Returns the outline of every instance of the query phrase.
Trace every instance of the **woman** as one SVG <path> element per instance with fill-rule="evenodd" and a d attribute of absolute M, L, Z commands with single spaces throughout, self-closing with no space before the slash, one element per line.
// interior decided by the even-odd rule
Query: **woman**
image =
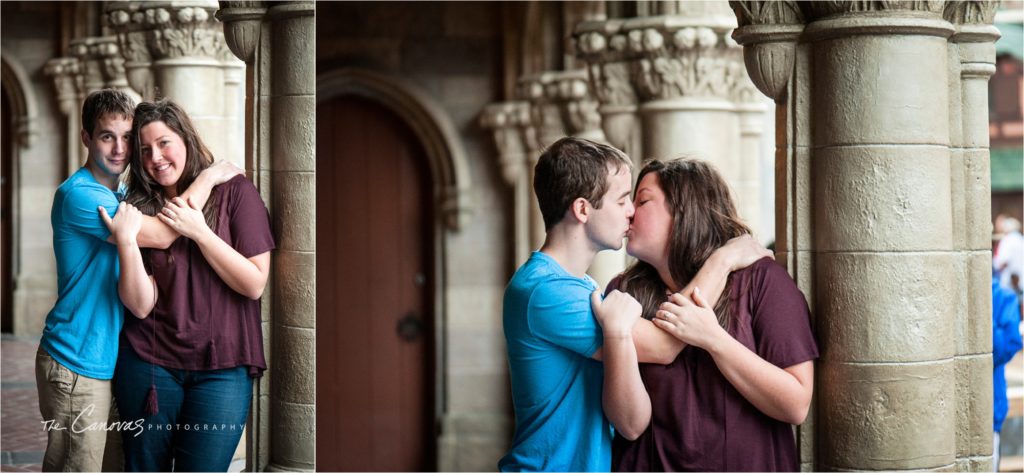
<path fill-rule="evenodd" d="M 122 419 L 130 422 L 145 418 L 143 429 L 124 431 L 125 467 L 128 471 L 227 471 L 248 416 L 253 381 L 265 370 L 259 301 L 269 274 L 270 252 L 274 247 L 268 212 L 254 186 L 241 175 L 215 188 L 202 210 L 178 197 L 213 160 L 186 113 L 175 103 L 165 100 L 154 103 L 138 104 L 132 126 L 133 146 L 127 196 L 128 210 L 137 207 L 142 214 L 155 215 L 183 236 L 164 250 L 148 250 L 122 264 L 121 298 L 135 317 L 126 319 L 114 382 L 115 393 Z M 125 225 L 129 233 L 138 225 Z M 117 242 L 129 239 L 115 234 Z"/>
<path fill-rule="evenodd" d="M 679 159 L 667 162 L 651 161 L 640 172 L 634 202 L 635 212 L 628 236 L 627 252 L 639 260 L 616 280 L 618 288 L 633 295 L 644 307 L 644 316 L 687 345 L 674 362 L 666 366 L 641 364 L 641 374 L 652 402 L 652 417 L 649 428 L 633 442 L 617 436 L 613 445 L 613 467 L 619 471 L 685 471 L 797 470 L 799 466 L 791 424 L 800 424 L 806 416 L 813 388 L 813 360 L 819 356 L 809 322 L 809 311 L 802 295 L 788 274 L 769 257 L 731 274 L 720 299 L 713 309 L 708 307 L 698 288 L 693 294 L 694 302 L 680 295 L 664 296 L 678 291 L 690 281 L 713 251 L 731 239 L 750 231 L 738 218 L 726 184 L 712 167 L 699 161 Z"/>

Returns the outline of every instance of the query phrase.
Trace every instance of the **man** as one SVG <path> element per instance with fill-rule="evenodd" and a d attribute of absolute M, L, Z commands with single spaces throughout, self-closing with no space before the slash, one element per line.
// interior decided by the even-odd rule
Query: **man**
<path fill-rule="evenodd" d="M 111 383 L 118 350 L 118 339 L 123 321 L 123 308 L 117 292 L 118 268 L 117 250 L 97 208 L 114 216 L 122 195 L 118 179 L 128 164 L 131 151 L 130 142 L 134 101 L 122 91 L 106 89 L 90 93 L 83 105 L 81 139 L 88 152 L 87 163 L 57 188 L 51 212 L 51 220 L 58 278 L 58 299 L 47 316 L 37 355 L 35 368 L 40 409 L 48 439 L 43 465 L 43 471 L 99 471 L 102 467 L 119 469 L 120 459 L 112 454 L 104 461 L 108 422 L 112 406 Z M 187 192 L 193 200 L 205 204 L 213 187 L 240 172 L 232 165 L 221 165 L 203 174 Z M 145 217 L 138 240 L 140 246 L 167 248 L 179 235 L 154 217 Z"/>
<path fill-rule="evenodd" d="M 516 425 L 512 448 L 498 463 L 502 471 L 609 471 L 611 462 L 611 422 L 623 437 L 636 438 L 646 429 L 651 405 L 640 376 L 637 362 L 672 363 L 684 345 L 640 316 L 641 305 L 631 297 L 614 290 L 602 301 L 597 283 L 585 273 L 598 251 L 621 248 L 634 210 L 631 198 L 631 165 L 628 156 L 613 147 L 577 138 L 563 138 L 549 147 L 540 158 L 535 170 L 534 188 L 548 233 L 543 246 L 516 272 L 506 289 L 503 307 L 504 329 L 507 343 Z M 769 254 L 748 238 L 715 253 L 683 293 L 687 294 L 698 285 L 716 301 L 730 271 Z"/>

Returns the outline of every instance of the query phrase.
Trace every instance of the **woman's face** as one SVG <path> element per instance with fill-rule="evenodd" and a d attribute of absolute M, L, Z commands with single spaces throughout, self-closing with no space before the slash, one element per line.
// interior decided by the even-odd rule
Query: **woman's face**
<path fill-rule="evenodd" d="M 634 202 L 635 211 L 628 232 L 627 253 L 640 260 L 656 266 L 668 260 L 668 244 L 672 223 L 672 217 L 668 211 L 665 196 L 660 186 L 659 178 L 656 174 L 648 173 L 638 184 L 636 195 Z"/>
<path fill-rule="evenodd" d="M 187 152 L 182 138 L 161 121 L 154 121 L 142 127 L 139 133 L 142 166 L 146 173 L 160 185 L 165 188 L 174 188 L 183 173 Z"/>

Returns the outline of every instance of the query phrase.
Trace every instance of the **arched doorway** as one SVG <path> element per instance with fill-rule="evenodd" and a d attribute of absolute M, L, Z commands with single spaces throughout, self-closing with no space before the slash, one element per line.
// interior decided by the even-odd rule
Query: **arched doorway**
<path fill-rule="evenodd" d="M 354 95 L 340 95 L 317 105 L 317 278 L 317 468 L 323 470 L 394 471 L 427 470 L 435 468 L 434 405 L 434 295 L 435 287 L 433 209 L 431 174 L 422 142 L 404 121 L 380 103 Z"/>

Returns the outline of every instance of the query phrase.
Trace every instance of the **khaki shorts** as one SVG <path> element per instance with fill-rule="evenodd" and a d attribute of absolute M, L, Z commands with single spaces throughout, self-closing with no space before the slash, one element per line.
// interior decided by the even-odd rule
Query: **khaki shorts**
<path fill-rule="evenodd" d="M 106 428 L 118 420 L 112 397 L 111 381 L 94 379 L 75 373 L 52 358 L 41 346 L 36 355 L 35 371 L 42 425 L 48 436 L 42 471 L 120 471 L 124 462 L 119 430 Z"/>

